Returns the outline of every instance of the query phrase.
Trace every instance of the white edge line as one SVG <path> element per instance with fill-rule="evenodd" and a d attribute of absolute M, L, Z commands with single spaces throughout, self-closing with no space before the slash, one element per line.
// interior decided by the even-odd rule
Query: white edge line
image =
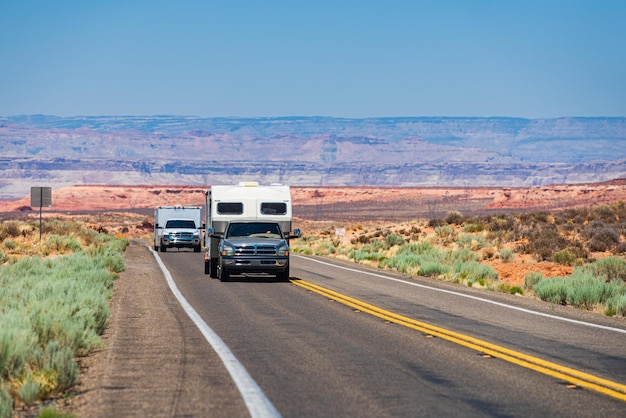
<path fill-rule="evenodd" d="M 549 314 L 539 312 L 482 298 L 458 292 L 437 288 L 387 276 L 362 270 L 359 270 L 338 265 L 299 255 L 294 256 L 321 264 L 345 270 L 373 276 L 384 279 L 439 292 L 451 294 L 495 305 L 502 307 L 527 313 L 535 315 L 563 321 L 577 324 L 626 334 L 626 330 L 602 325 L 585 322 Z"/>
<path fill-rule="evenodd" d="M 170 273 L 157 253 L 152 248 L 148 247 L 153 254 L 164 275 L 171 290 L 188 316 L 194 323 L 214 350 L 218 355 L 229 372 L 233 380 L 241 394 L 250 414 L 252 418 L 271 417 L 281 417 L 280 413 L 266 396 L 258 385 L 252 378 L 244 367 L 236 358 L 228 347 L 223 341 L 206 323 L 184 297 L 177 287 Z"/>

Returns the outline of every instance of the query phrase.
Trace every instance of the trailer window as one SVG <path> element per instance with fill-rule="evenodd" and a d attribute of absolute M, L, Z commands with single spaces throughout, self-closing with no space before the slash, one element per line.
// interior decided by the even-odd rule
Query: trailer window
<path fill-rule="evenodd" d="M 238 215 L 243 214 L 243 203 L 237 202 L 219 202 L 217 205 L 217 214 L 225 214 Z"/>
<path fill-rule="evenodd" d="M 287 207 L 286 203 L 281 202 L 279 203 L 275 203 L 265 202 L 261 204 L 261 214 L 268 215 L 285 215 L 287 212 Z"/>

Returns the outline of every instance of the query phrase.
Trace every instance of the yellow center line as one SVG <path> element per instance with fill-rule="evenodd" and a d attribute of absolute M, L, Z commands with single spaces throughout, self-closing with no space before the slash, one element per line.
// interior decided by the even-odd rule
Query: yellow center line
<path fill-rule="evenodd" d="M 386 310 L 317 285 L 301 280 L 291 280 L 293 284 L 317 293 L 354 308 L 394 323 L 423 332 L 489 355 L 579 386 L 596 391 L 626 402 L 626 385 L 605 379 L 528 355 L 462 334 L 409 318 Z"/>

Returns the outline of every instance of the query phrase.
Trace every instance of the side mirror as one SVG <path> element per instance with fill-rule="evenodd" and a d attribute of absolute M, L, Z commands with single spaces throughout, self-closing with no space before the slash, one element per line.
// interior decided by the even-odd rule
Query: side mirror
<path fill-rule="evenodd" d="M 298 228 L 294 228 L 293 233 L 287 235 L 286 239 L 290 239 L 299 238 L 301 237 L 301 230 Z"/>

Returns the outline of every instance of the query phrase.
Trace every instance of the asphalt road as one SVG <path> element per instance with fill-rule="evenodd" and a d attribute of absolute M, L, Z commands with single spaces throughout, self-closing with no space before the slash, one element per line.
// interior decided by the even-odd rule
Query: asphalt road
<path fill-rule="evenodd" d="M 236 277 L 230 282 L 222 283 L 203 274 L 202 254 L 184 251 L 171 251 L 160 255 L 181 292 L 203 320 L 223 340 L 280 414 L 285 417 L 369 416 L 522 416 L 527 417 L 626 416 L 626 402 L 579 386 L 570 387 L 567 382 L 439 338 L 372 316 L 290 283 L 277 282 L 270 278 Z M 314 283 L 393 312 L 622 384 L 626 384 L 626 325 L 625 321 L 553 306 L 519 297 L 476 290 L 431 280 L 410 278 L 363 268 L 353 263 L 292 256 L 292 279 Z"/>

